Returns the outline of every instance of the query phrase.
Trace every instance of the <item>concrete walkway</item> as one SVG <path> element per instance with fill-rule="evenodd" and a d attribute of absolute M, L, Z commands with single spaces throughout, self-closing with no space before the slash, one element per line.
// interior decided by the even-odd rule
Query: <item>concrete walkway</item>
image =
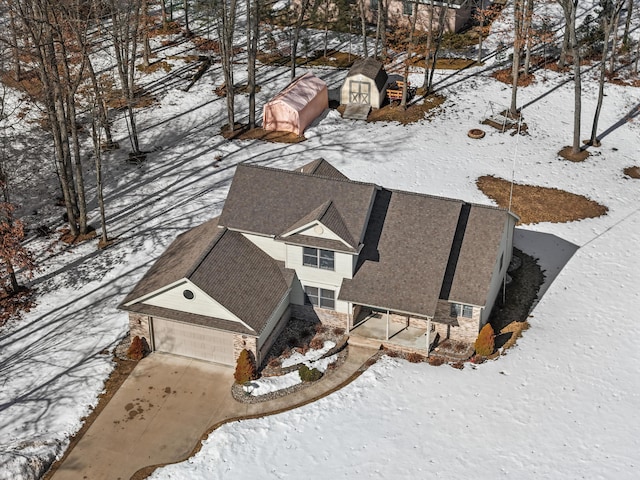
<path fill-rule="evenodd" d="M 205 433 L 228 420 L 246 417 L 263 416 L 309 403 L 341 387 L 353 379 L 359 369 L 378 350 L 350 345 L 348 358 L 341 367 L 312 386 L 289 395 L 266 402 L 251 404 L 239 403 L 232 398 L 230 391 L 233 380 L 233 369 L 192 359 L 155 353 L 140 362 L 54 474 L 53 480 L 87 479 L 98 480 L 127 480 L 139 470 L 147 466 L 179 462 L 189 457 Z"/>

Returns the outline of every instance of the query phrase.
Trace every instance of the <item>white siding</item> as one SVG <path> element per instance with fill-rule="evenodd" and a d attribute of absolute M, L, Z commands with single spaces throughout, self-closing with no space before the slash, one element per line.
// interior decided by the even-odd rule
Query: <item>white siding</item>
<path fill-rule="evenodd" d="M 503 280 L 512 257 L 513 247 L 513 231 L 515 224 L 515 219 L 508 214 L 502 239 L 501 239 L 499 251 L 495 263 L 488 295 L 482 314 L 480 321 L 480 329 L 487 322 L 496 299 L 503 285 Z M 503 255 L 502 267 L 500 270 L 500 259 Z"/>
<path fill-rule="evenodd" d="M 184 283 L 174 286 L 151 297 L 146 299 L 141 303 L 195 314 L 208 316 L 242 323 L 240 319 L 204 292 L 191 282 L 185 279 Z M 189 300 L 185 298 L 183 294 L 184 290 L 191 290 L 194 294 L 194 298 Z"/>
<path fill-rule="evenodd" d="M 316 222 L 300 230 L 295 231 L 296 234 L 299 234 L 317 238 L 321 238 L 339 241 L 343 243 L 345 242 L 336 234 L 327 227 L 319 222 Z M 322 231 L 321 233 L 317 232 L 316 229 L 317 226 L 321 227 Z"/>
<path fill-rule="evenodd" d="M 287 293 L 282 299 L 278 306 L 271 315 L 269 319 L 258 340 L 258 348 L 261 349 L 265 340 L 266 340 L 278 323 L 282 316 L 289 306 L 290 300 L 290 296 L 288 291 Z"/>
<path fill-rule="evenodd" d="M 343 278 L 352 278 L 353 266 L 353 255 L 339 252 L 334 252 L 334 271 L 306 266 L 303 265 L 303 247 L 292 245 L 286 245 L 286 254 L 285 266 L 296 271 L 298 277 L 302 283 L 309 282 L 320 283 L 324 285 L 331 285 L 335 290 L 341 285 Z"/>
<path fill-rule="evenodd" d="M 245 233 L 241 234 L 263 251 L 276 260 L 281 261 L 285 261 L 285 246 L 283 243 L 276 241 L 271 237 Z"/>

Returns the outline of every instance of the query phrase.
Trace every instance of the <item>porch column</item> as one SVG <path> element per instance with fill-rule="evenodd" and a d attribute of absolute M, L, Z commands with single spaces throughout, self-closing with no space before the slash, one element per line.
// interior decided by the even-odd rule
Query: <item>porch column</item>
<path fill-rule="evenodd" d="M 350 330 L 352 323 L 353 304 L 349 302 L 348 305 L 347 325 L 346 331 L 347 335 L 350 331 Z"/>
<path fill-rule="evenodd" d="M 388 342 L 389 338 L 389 310 L 387 310 L 386 315 L 386 339 Z"/>

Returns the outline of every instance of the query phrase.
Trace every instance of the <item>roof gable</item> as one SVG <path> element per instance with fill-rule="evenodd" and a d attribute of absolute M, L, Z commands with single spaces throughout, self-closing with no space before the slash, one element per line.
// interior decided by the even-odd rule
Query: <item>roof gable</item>
<path fill-rule="evenodd" d="M 328 162 L 322 158 L 319 158 L 295 170 L 303 174 L 322 176 L 337 179 L 349 180 L 350 179 Z"/>
<path fill-rule="evenodd" d="M 335 205 L 329 200 L 318 207 L 297 222 L 279 236 L 280 239 L 285 239 L 292 235 L 305 235 L 320 238 L 328 238 L 332 240 L 337 240 L 342 242 L 351 249 L 357 249 L 358 244 L 351 235 Z M 331 233 L 328 236 L 326 230 Z"/>
<path fill-rule="evenodd" d="M 383 89 L 389 77 L 383 67 L 383 64 L 372 57 L 368 57 L 366 58 L 355 61 L 348 73 L 347 78 L 359 75 L 361 75 L 374 81 L 379 91 Z"/>

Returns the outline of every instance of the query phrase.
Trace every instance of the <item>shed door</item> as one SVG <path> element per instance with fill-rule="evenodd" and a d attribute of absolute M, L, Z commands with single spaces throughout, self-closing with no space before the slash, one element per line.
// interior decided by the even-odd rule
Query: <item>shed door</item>
<path fill-rule="evenodd" d="M 186 324 L 165 319 L 153 318 L 153 326 L 154 346 L 155 350 L 228 365 L 234 365 L 233 342 L 233 334 L 196 325 Z"/>
<path fill-rule="evenodd" d="M 350 80 L 350 103 L 363 104 L 369 105 L 371 103 L 370 96 L 370 83 L 358 81 Z"/>

